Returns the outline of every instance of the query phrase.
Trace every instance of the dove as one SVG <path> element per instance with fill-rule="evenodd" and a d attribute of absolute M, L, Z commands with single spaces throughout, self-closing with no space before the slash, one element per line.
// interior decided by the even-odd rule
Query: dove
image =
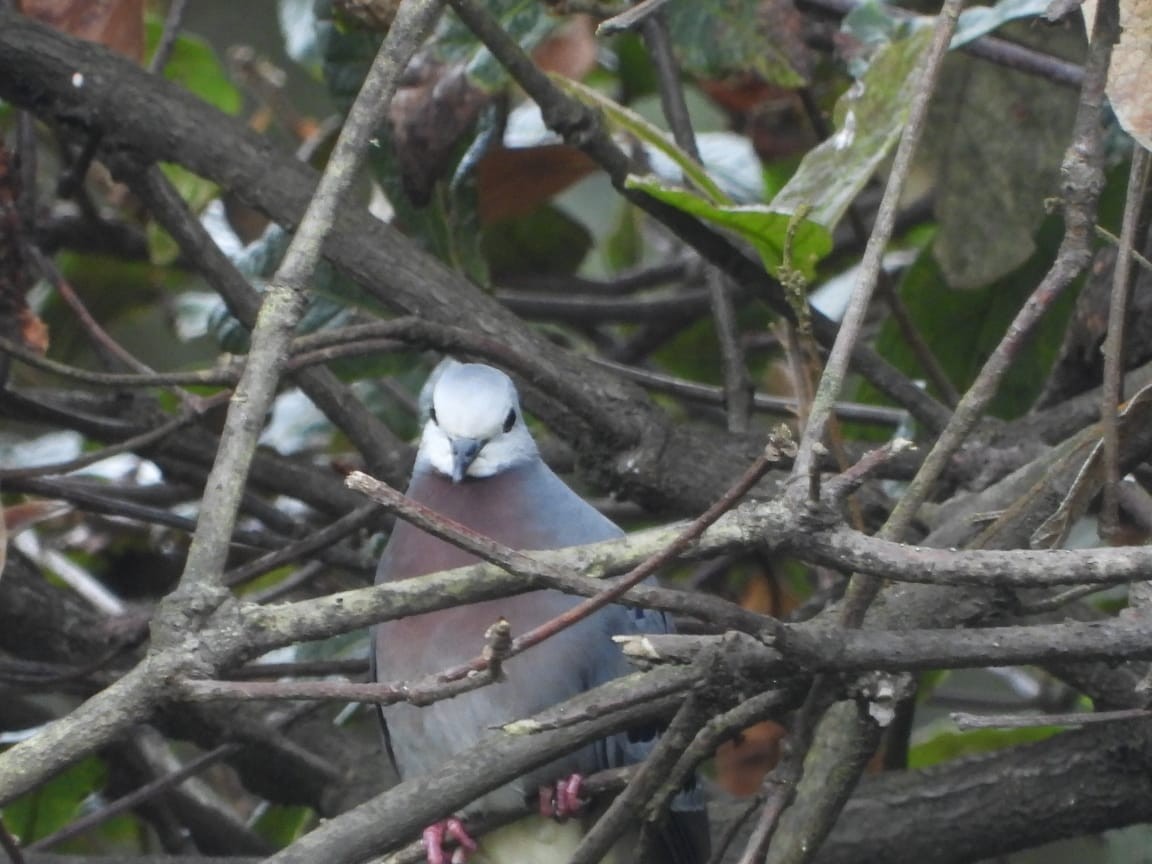
<path fill-rule="evenodd" d="M 421 396 L 425 420 L 407 496 L 485 536 L 518 550 L 550 550 L 619 538 L 623 531 L 577 494 L 544 463 L 523 416 L 516 388 L 507 374 L 489 365 L 445 361 L 435 370 Z M 663 613 L 611 604 L 505 663 L 503 680 L 460 696 L 419 707 L 401 703 L 382 709 L 389 752 L 402 779 L 429 773 L 504 724 L 524 718 L 632 671 L 612 636 L 671 629 Z M 642 760 L 655 742 L 653 732 L 616 735 L 562 757 L 486 795 L 466 808 L 465 814 L 513 812 L 538 799 L 542 811 L 474 840 L 455 816 L 424 830 L 428 864 L 469 861 L 473 864 L 566 864 L 592 821 L 580 797 L 582 776 Z M 525 632 L 569 610 L 579 599 L 553 590 L 537 590 L 507 598 L 485 601 L 377 624 L 373 639 L 374 674 L 380 682 L 407 680 L 440 671 L 474 658 L 485 643 L 485 631 L 499 619 L 507 620 L 516 634 Z M 411 525 L 397 521 L 377 569 L 377 584 L 478 563 L 478 558 Z M 656 860 L 670 864 L 701 864 L 707 859 L 706 818 L 697 792 L 682 793 L 660 837 Z M 603 864 L 632 864 L 640 859 L 634 835 L 619 842 Z M 447 837 L 458 844 L 449 856 Z"/>

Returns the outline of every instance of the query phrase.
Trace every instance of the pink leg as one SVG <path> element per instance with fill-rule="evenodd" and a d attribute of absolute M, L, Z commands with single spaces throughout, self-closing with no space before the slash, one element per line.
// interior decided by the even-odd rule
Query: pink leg
<path fill-rule="evenodd" d="M 560 817 L 565 818 L 579 813 L 585 805 L 580 796 L 584 779 L 581 774 L 572 774 L 567 778 L 557 783 L 557 810 Z"/>
<path fill-rule="evenodd" d="M 581 801 L 580 794 L 583 783 L 583 775 L 573 774 L 568 777 L 557 781 L 554 787 L 540 786 L 539 791 L 540 809 L 541 815 L 547 818 L 553 818 L 560 821 L 577 814 L 583 809 L 585 802 Z"/>
<path fill-rule="evenodd" d="M 444 838 L 449 837 L 456 841 L 458 847 L 451 856 L 451 864 L 463 864 L 477 847 L 477 843 L 467 832 L 460 820 L 454 817 L 427 827 L 421 835 L 426 851 L 427 864 L 447 864 L 446 851 L 444 847 Z"/>

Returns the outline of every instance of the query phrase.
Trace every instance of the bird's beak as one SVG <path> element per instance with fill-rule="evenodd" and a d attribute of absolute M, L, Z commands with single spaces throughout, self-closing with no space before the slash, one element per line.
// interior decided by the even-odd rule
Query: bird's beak
<path fill-rule="evenodd" d="M 452 479 L 455 484 L 462 481 L 466 475 L 469 467 L 478 455 L 484 444 L 482 440 L 471 438 L 455 438 L 450 441 L 453 460 L 452 471 Z"/>

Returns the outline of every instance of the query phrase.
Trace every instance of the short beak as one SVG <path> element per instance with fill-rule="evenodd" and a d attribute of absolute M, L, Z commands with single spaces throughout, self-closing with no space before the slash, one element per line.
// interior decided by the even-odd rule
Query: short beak
<path fill-rule="evenodd" d="M 478 439 L 468 438 L 459 438 L 451 440 L 451 447 L 453 460 L 452 471 L 452 479 L 454 483 L 459 483 L 464 479 L 470 466 L 482 449 L 484 442 Z"/>

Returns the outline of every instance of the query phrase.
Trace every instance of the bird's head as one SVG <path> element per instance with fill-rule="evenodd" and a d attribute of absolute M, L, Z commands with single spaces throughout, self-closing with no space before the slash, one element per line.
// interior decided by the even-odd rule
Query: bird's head
<path fill-rule="evenodd" d="M 416 462 L 427 466 L 459 483 L 466 477 L 488 477 L 535 458 L 538 452 L 523 418 L 514 384 L 506 374 L 488 365 L 455 363 L 445 367 L 431 383 L 431 397 L 427 401 L 427 415 Z"/>

